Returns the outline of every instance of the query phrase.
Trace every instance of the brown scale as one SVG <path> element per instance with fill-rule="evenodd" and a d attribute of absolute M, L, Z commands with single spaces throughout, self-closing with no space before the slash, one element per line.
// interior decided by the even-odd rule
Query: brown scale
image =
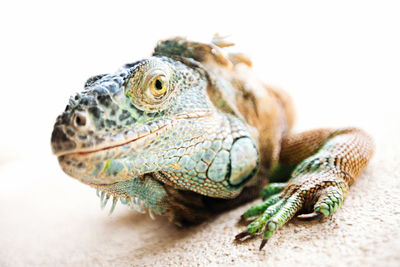
<path fill-rule="evenodd" d="M 288 197 L 298 190 L 305 190 L 305 201 L 303 209 L 310 211 L 312 206 L 319 197 L 326 192 L 324 189 L 342 184 L 347 188 L 352 185 L 362 170 L 365 168 L 373 153 L 373 147 L 372 140 L 364 131 L 354 128 L 336 130 L 330 129 L 323 129 L 313 130 L 287 136 L 282 140 L 282 144 L 279 163 L 284 166 L 294 166 L 311 156 L 317 156 L 321 153 L 320 165 L 316 170 L 314 168 L 307 172 L 294 172 L 292 177 L 289 181 L 288 186 L 281 195 Z M 329 164 L 324 165 L 325 161 Z M 328 159 L 325 155 L 329 155 Z"/>

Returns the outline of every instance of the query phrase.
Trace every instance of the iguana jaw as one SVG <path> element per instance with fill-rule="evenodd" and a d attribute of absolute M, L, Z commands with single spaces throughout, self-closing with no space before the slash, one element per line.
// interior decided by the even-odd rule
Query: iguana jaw
<path fill-rule="evenodd" d="M 102 142 L 103 146 L 84 149 L 77 149 L 73 151 L 64 152 L 57 155 L 59 163 L 64 172 L 86 184 L 92 185 L 101 185 L 105 187 L 121 181 L 125 181 L 145 173 L 137 173 L 133 172 L 129 175 L 130 171 L 127 165 L 131 162 L 130 155 L 139 154 L 143 151 L 145 151 L 144 146 L 149 142 L 166 133 L 172 126 L 171 120 L 164 120 L 158 124 L 158 128 L 152 128 L 152 130 L 144 124 L 129 131 L 125 136 L 130 136 L 130 139 L 122 137 L 116 138 L 111 137 L 110 140 L 119 139 L 119 142 Z M 122 163 L 123 167 L 119 169 L 114 166 L 115 162 Z"/>
<path fill-rule="evenodd" d="M 76 149 L 71 152 L 63 152 L 58 155 L 58 160 L 61 167 L 66 174 L 75 178 L 88 185 L 110 185 L 118 182 L 125 181 L 147 174 L 163 170 L 168 166 L 157 163 L 163 158 L 163 154 L 169 150 L 164 150 L 164 146 L 175 144 L 180 138 L 177 130 L 187 125 L 187 121 L 202 120 L 215 120 L 209 113 L 199 113 L 197 114 L 187 114 L 185 118 L 179 115 L 179 118 L 162 120 L 157 122 L 158 128 L 155 128 L 151 131 L 145 124 L 137 125 L 135 129 L 143 129 L 135 131 L 134 127 L 131 132 L 139 132 L 139 134 L 135 134 L 134 138 L 123 140 L 113 143 L 102 142 L 103 146 L 89 149 Z M 145 162 L 149 168 L 143 168 Z M 143 163 L 138 164 L 138 161 L 143 161 Z M 167 139 L 170 143 L 165 142 Z"/>

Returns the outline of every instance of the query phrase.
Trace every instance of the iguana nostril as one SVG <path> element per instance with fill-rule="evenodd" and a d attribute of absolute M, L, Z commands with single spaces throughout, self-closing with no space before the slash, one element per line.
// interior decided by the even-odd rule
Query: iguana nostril
<path fill-rule="evenodd" d="M 81 127 L 86 126 L 86 121 L 87 123 L 86 116 L 80 113 L 76 113 L 78 114 L 75 114 L 74 121 L 76 127 Z"/>

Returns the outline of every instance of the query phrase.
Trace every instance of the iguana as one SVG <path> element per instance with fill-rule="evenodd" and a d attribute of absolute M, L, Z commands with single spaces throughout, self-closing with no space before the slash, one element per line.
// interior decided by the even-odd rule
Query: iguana
<path fill-rule="evenodd" d="M 83 91 L 71 97 L 65 111 L 57 118 L 51 138 L 52 149 L 65 173 L 97 189 L 102 208 L 112 199 L 111 213 L 118 201 L 140 211 L 148 211 L 152 217 L 156 214 L 169 216 L 170 221 L 180 225 L 200 222 L 218 212 L 235 207 L 260 195 L 264 201 L 251 207 L 241 216 L 245 219 L 254 219 L 235 239 L 242 240 L 249 236 L 262 235 L 261 249 L 274 232 L 296 215 L 304 219 L 310 219 L 331 215 L 341 206 L 350 186 L 365 167 L 372 156 L 374 148 L 372 139 L 362 130 L 355 128 L 331 129 L 319 129 L 296 133 L 290 132 L 294 122 L 294 111 L 290 97 L 283 91 L 267 86 L 254 75 L 248 57 L 239 53 L 227 53 L 225 47 L 233 45 L 222 38 L 215 37 L 211 43 L 194 42 L 180 37 L 159 41 L 152 56 L 123 66 L 113 74 L 103 74 L 88 78 Z"/>

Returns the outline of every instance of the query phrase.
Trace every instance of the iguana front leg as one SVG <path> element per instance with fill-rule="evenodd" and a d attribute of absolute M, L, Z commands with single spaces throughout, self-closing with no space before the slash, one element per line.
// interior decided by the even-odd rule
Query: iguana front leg
<path fill-rule="evenodd" d="M 259 216 L 248 225 L 245 231 L 237 235 L 236 240 L 251 235 L 263 233 L 263 238 L 260 250 L 277 229 L 281 227 L 296 214 L 309 213 L 301 217 L 308 219 L 333 214 L 342 204 L 349 187 L 365 167 L 372 156 L 374 149 L 372 139 L 362 130 L 352 128 L 337 130 L 323 129 L 311 131 L 289 136 L 283 139 L 280 157 L 280 168 L 295 166 L 290 179 L 287 183 L 273 183 L 265 187 L 261 194 L 265 202 L 253 206 L 243 214 L 244 219 Z"/>

